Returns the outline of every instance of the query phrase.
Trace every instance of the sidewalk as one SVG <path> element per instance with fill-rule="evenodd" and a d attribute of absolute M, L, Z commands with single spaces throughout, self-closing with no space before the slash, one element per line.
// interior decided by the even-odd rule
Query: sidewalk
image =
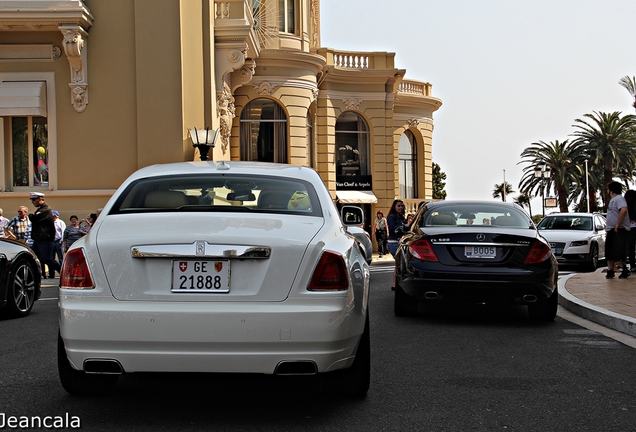
<path fill-rule="evenodd" d="M 636 273 L 627 279 L 605 279 L 604 268 L 599 268 L 595 273 L 580 273 L 565 275 L 559 279 L 559 304 L 574 314 L 603 326 L 636 338 Z M 381 258 L 374 253 L 372 264 L 378 265 L 393 264 L 393 259 L 390 255 L 386 255 Z"/>
<path fill-rule="evenodd" d="M 625 334 L 636 337 L 636 274 L 626 279 L 606 279 L 602 267 L 591 273 L 582 273 L 567 275 L 559 280 L 559 304 L 571 312 L 584 318 Z"/>

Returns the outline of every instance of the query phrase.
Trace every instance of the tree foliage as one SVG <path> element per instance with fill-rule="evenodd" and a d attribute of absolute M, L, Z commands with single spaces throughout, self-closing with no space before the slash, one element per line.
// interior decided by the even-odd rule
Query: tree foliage
<path fill-rule="evenodd" d="M 535 142 L 521 153 L 522 163 L 526 163 L 519 185 L 520 191 L 526 194 L 545 197 L 550 195 L 551 190 L 556 193 L 560 211 L 566 212 L 571 201 L 571 185 L 577 182 L 584 170 L 581 166 L 585 159 L 583 151 L 579 144 L 571 143 L 567 140 L 561 142 L 557 140 L 549 143 L 542 141 Z M 535 172 L 539 164 L 545 165 L 549 169 L 550 177 L 536 177 Z"/>
<path fill-rule="evenodd" d="M 432 198 L 435 199 L 445 200 L 447 195 L 446 191 L 444 190 L 446 183 L 447 175 L 442 171 L 440 167 L 437 163 L 433 162 L 432 166 L 433 170 L 432 181 L 433 194 Z"/>
<path fill-rule="evenodd" d="M 609 195 L 605 187 L 615 176 L 626 181 L 631 181 L 633 173 L 636 168 L 636 116 L 632 115 L 621 116 L 620 112 L 607 113 L 601 112 L 594 112 L 594 114 L 585 114 L 583 119 L 576 119 L 574 127 L 578 129 L 571 135 L 576 136 L 575 143 L 584 149 L 585 155 L 592 165 L 599 165 L 602 169 L 602 185 L 601 189 L 605 209 L 609 201 Z"/>
<path fill-rule="evenodd" d="M 527 207 L 528 209 L 529 214 L 532 215 L 531 205 L 531 201 L 533 197 L 533 196 L 527 193 L 526 193 L 521 192 L 518 196 L 514 198 L 513 202 L 523 207 Z"/>
<path fill-rule="evenodd" d="M 579 211 L 586 211 L 589 203 L 590 211 L 598 211 L 600 196 L 605 209 L 610 199 L 605 186 L 615 179 L 621 180 L 628 187 L 633 184 L 636 173 L 636 115 L 623 115 L 619 112 L 606 113 L 597 111 L 583 115 L 582 119 L 575 119 L 573 140 L 547 142 L 541 141 L 533 143 L 521 153 L 522 159 L 521 164 L 525 164 L 519 186 L 521 194 L 516 200 L 519 204 L 524 205 L 526 198 L 539 195 L 548 196 L 554 191 L 558 200 L 560 211 L 567 211 L 571 203 Z M 636 109 L 636 76 L 625 76 L 619 80 L 619 84 L 627 90 L 634 101 L 632 106 Z M 550 174 L 549 179 L 534 175 L 538 165 L 548 166 Z"/>
<path fill-rule="evenodd" d="M 632 76 L 631 79 L 629 76 L 625 76 L 619 80 L 619 84 L 627 90 L 632 98 L 634 99 L 633 105 L 632 105 L 636 110 L 636 76 Z"/>
<path fill-rule="evenodd" d="M 493 198 L 501 198 L 505 202 L 510 195 L 515 192 L 512 188 L 512 185 L 507 181 L 500 184 L 495 184 L 494 186 L 493 195 L 492 193 Z"/>

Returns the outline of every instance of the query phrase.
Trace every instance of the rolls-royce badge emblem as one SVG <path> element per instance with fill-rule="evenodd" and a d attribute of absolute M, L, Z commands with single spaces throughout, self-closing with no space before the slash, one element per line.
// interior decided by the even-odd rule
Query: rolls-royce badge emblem
<path fill-rule="evenodd" d="M 480 241 L 484 241 L 486 237 L 484 236 L 486 235 L 481 233 L 477 235 L 477 240 Z"/>
<path fill-rule="evenodd" d="M 201 241 L 197 241 L 196 244 L 196 255 L 199 256 L 204 256 L 205 254 L 205 242 Z"/>

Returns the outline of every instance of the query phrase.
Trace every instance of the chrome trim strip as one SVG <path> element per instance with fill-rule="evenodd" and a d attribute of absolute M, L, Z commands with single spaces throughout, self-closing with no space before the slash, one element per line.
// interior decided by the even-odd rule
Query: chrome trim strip
<path fill-rule="evenodd" d="M 529 246 L 530 243 L 525 244 L 511 243 L 495 243 L 473 242 L 435 242 L 431 241 L 431 245 L 441 245 L 464 246 L 491 246 L 502 247 L 506 246 L 507 247 L 518 247 Z"/>
<path fill-rule="evenodd" d="M 219 245 L 201 241 L 197 241 L 191 244 L 140 245 L 131 247 L 131 254 L 133 258 L 215 258 L 266 259 L 270 257 L 271 253 L 271 248 L 262 246 L 238 245 Z"/>

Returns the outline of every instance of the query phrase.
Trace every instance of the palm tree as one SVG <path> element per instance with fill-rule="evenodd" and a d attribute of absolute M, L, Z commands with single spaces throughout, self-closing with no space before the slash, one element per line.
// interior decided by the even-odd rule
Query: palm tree
<path fill-rule="evenodd" d="M 519 184 L 520 191 L 529 195 L 541 195 L 542 199 L 552 188 L 556 193 L 561 212 L 566 212 L 571 201 L 571 186 L 584 175 L 584 155 L 579 144 L 571 143 L 567 140 L 561 142 L 557 140 L 549 143 L 542 141 L 534 142 L 520 154 L 523 159 L 520 163 L 528 164 L 523 170 L 523 174 Z M 544 165 L 549 168 L 550 178 L 544 178 L 535 176 L 538 165 Z"/>
<path fill-rule="evenodd" d="M 584 170 L 582 175 L 576 178 L 574 183 L 571 188 L 570 197 L 570 202 L 578 203 L 576 211 L 582 212 L 587 211 L 587 202 L 590 201 L 590 211 L 595 212 L 599 211 L 598 196 L 599 190 L 602 194 L 604 188 L 603 183 L 603 177 L 602 166 L 588 163 L 588 176 L 586 181 Z M 590 157 L 586 155 L 586 159 L 589 161 Z M 586 188 L 588 188 L 588 192 L 586 195 Z"/>
<path fill-rule="evenodd" d="M 627 89 L 627 90 L 630 94 L 633 99 L 634 97 L 634 102 L 632 106 L 636 109 L 636 77 L 634 77 L 624 76 L 624 77 L 620 79 L 619 84 L 625 88 Z"/>
<path fill-rule="evenodd" d="M 636 115 L 621 116 L 620 112 L 607 113 L 599 112 L 592 114 L 585 114 L 586 119 L 576 119 L 574 127 L 578 129 L 572 135 L 576 137 L 575 142 L 583 148 L 592 165 L 598 165 L 602 166 L 603 194 L 603 200 L 605 209 L 609 201 L 609 195 L 605 187 L 616 177 L 630 176 L 636 167 Z"/>
<path fill-rule="evenodd" d="M 494 185 L 495 189 L 493 191 L 493 198 L 501 198 L 505 202 L 507 197 L 512 193 L 515 192 L 512 188 L 511 184 L 507 182 L 505 182 L 501 184 L 496 184 Z"/>
<path fill-rule="evenodd" d="M 530 195 L 526 193 L 520 193 L 515 199 L 514 197 L 514 202 L 518 204 L 523 207 L 527 207 L 529 212 L 530 216 L 532 216 L 531 203 L 533 196 Z"/>

